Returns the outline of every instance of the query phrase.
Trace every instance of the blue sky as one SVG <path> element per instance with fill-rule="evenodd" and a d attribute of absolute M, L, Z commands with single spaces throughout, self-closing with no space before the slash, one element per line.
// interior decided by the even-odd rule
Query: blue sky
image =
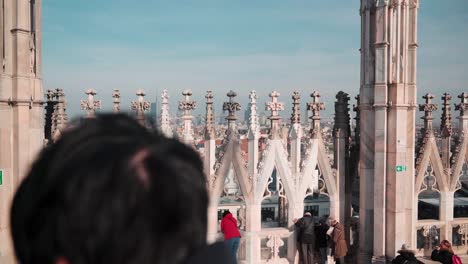
<path fill-rule="evenodd" d="M 290 95 L 294 89 L 302 93 L 303 107 L 311 92 L 318 89 L 327 105 L 326 115 L 331 117 L 335 92 L 342 90 L 354 97 L 359 92 L 359 71 L 360 21 L 358 0 L 317 1 L 313 0 L 261 0 L 255 1 L 235 0 L 142 0 L 138 1 L 122 0 L 82 0 L 78 1 L 48 0 L 43 2 L 43 39 L 44 89 L 63 88 L 67 95 L 70 116 L 80 115 L 79 100 L 85 98 L 84 89 L 92 87 L 98 91 L 98 98 L 102 100 L 104 111 L 112 108 L 112 89 L 120 89 L 122 94 L 122 109 L 128 109 L 137 89 L 145 89 L 151 102 L 164 87 L 170 91 L 173 113 L 183 89 L 192 89 L 199 104 L 199 113 L 204 113 L 204 92 L 210 88 L 215 94 L 216 109 L 220 110 L 226 94 L 230 89 L 238 91 L 240 103 L 245 107 L 248 100 L 248 92 L 254 88 L 258 91 L 262 108 L 269 92 L 276 89 L 280 92 L 288 113 L 291 107 Z M 439 97 L 445 91 L 455 94 L 468 90 L 468 28 L 468 2 L 464 0 L 439 1 L 433 0 L 421 0 L 419 15 L 418 84 L 420 97 L 427 92 L 435 93 Z"/>

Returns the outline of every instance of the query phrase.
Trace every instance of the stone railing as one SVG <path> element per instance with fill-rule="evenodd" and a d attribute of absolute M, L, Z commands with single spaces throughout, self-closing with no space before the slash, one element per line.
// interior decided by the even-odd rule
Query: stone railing
<path fill-rule="evenodd" d="M 436 220 L 421 220 L 416 223 L 416 255 L 421 256 L 430 256 L 431 252 L 434 247 L 439 245 L 441 240 L 440 236 L 441 232 L 440 232 L 442 225 L 443 227 L 443 222 Z"/>
<path fill-rule="evenodd" d="M 288 250 L 288 241 L 289 237 L 294 235 L 294 232 L 288 229 L 284 228 L 268 228 L 262 230 L 255 235 L 259 235 L 261 246 L 261 263 L 290 263 L 287 258 Z M 242 236 L 238 253 L 238 259 L 239 263 L 246 263 L 246 242 L 247 232 L 240 231 Z"/>
<path fill-rule="evenodd" d="M 457 218 L 459 219 L 454 219 L 452 222 L 452 242 L 453 250 L 454 250 L 456 254 L 463 255 L 464 255 L 468 254 L 468 218 Z"/>

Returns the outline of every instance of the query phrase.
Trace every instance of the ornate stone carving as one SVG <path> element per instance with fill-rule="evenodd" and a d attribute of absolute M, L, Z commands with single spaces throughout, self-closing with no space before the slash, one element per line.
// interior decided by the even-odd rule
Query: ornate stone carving
<path fill-rule="evenodd" d="M 428 93 L 422 97 L 426 100 L 425 104 L 420 104 L 419 106 L 419 110 L 425 112 L 425 116 L 421 118 L 424 120 L 424 131 L 425 133 L 432 132 L 433 126 L 432 121 L 433 123 L 433 119 L 432 112 L 437 110 L 437 105 L 432 103 L 432 99 L 436 98 L 435 97 L 434 95 Z"/>
<path fill-rule="evenodd" d="M 87 118 L 94 117 L 95 113 L 95 109 L 96 110 L 101 108 L 101 101 L 99 100 L 95 100 L 94 97 L 97 93 L 94 89 L 89 89 L 87 90 L 86 90 L 85 94 L 88 95 L 88 100 L 81 100 L 81 109 L 86 111 L 87 113 Z"/>
<path fill-rule="evenodd" d="M 228 123 L 229 130 L 234 130 L 235 126 L 235 123 L 237 119 L 236 115 L 236 111 L 240 111 L 241 107 L 239 103 L 234 101 L 234 99 L 237 95 L 238 94 L 233 91 L 232 90 L 227 93 L 228 98 L 229 96 L 229 100 L 228 102 L 224 102 L 223 107 L 223 111 L 228 111 L 229 115 L 225 118 L 227 119 Z"/>
<path fill-rule="evenodd" d="M 63 90 L 58 88 L 57 90 L 56 88 L 54 95 L 56 99 L 55 109 L 52 122 L 53 122 L 52 138 L 55 142 L 57 140 L 62 132 L 65 128 L 67 124 L 68 120 L 68 117 L 66 112 L 67 104 L 65 98 L 65 94 Z"/>
<path fill-rule="evenodd" d="M 120 91 L 116 89 L 114 91 L 113 89 L 112 97 L 114 98 L 113 103 L 113 112 L 115 113 L 119 113 L 120 111 Z"/>
<path fill-rule="evenodd" d="M 207 91 L 207 93 L 205 97 L 207 101 L 206 102 L 206 111 L 205 130 L 204 134 L 206 140 L 214 139 L 216 135 L 215 134 L 214 120 L 213 101 L 213 95 L 212 91 Z"/>
<path fill-rule="evenodd" d="M 300 119 L 300 93 L 296 91 L 294 91 L 292 96 L 293 102 L 292 112 L 291 117 L 291 123 L 294 124 L 300 124 L 301 120 Z"/>
<path fill-rule="evenodd" d="M 151 106 L 149 102 L 144 100 L 146 93 L 141 89 L 136 92 L 137 97 L 137 101 L 132 101 L 131 104 L 131 109 L 135 111 L 136 111 L 137 120 L 143 125 L 145 125 L 145 117 L 144 112 L 149 111 Z"/>
<path fill-rule="evenodd" d="M 279 111 L 285 110 L 284 109 L 284 105 L 282 102 L 278 102 L 278 98 L 281 94 L 276 91 L 274 91 L 268 95 L 271 97 L 272 101 L 266 103 L 265 110 L 271 111 L 271 116 L 268 118 L 271 120 L 271 124 L 270 135 L 271 139 L 280 139 L 279 127 L 279 123 L 278 123 L 281 118 L 279 115 Z"/>
<path fill-rule="evenodd" d="M 465 116 L 465 113 L 468 109 L 468 93 L 464 92 L 457 97 L 461 99 L 461 101 L 459 104 L 455 104 L 455 109 L 456 111 L 460 111 L 460 116 Z"/>
<path fill-rule="evenodd" d="M 279 248 L 285 245 L 284 244 L 284 243 L 280 236 L 276 235 L 269 235 L 268 238 L 267 245 L 271 250 L 271 258 L 266 262 L 269 264 L 280 264 L 285 263 L 283 264 L 289 263 L 287 259 L 279 257 Z"/>
<path fill-rule="evenodd" d="M 452 98 L 450 94 L 446 93 L 444 93 L 441 99 L 442 99 L 443 103 L 442 109 L 441 126 L 440 128 L 442 133 L 442 136 L 447 137 L 449 137 L 452 133 L 452 126 L 451 121 L 452 123 L 451 111 L 450 102 L 451 98 Z"/>
<path fill-rule="evenodd" d="M 259 133 L 260 125 L 259 127 L 259 122 L 257 114 L 257 95 L 255 90 L 252 90 L 249 95 L 250 100 L 249 107 L 250 112 L 249 115 L 249 137 L 253 138 L 254 137 L 258 137 Z"/>
<path fill-rule="evenodd" d="M 310 117 L 312 121 L 312 125 L 310 133 L 312 138 L 316 138 L 320 132 L 320 121 L 321 123 L 320 111 L 325 110 L 325 104 L 320 101 L 321 94 L 317 91 L 313 91 L 310 96 L 313 100 L 309 103 L 307 103 L 307 109 L 312 112 L 312 116 Z"/>
<path fill-rule="evenodd" d="M 161 95 L 162 102 L 161 103 L 161 113 L 160 117 L 161 131 L 164 135 L 168 137 L 172 137 L 173 135 L 172 129 L 170 123 L 169 103 L 168 101 L 169 97 L 167 89 L 164 89 Z"/>

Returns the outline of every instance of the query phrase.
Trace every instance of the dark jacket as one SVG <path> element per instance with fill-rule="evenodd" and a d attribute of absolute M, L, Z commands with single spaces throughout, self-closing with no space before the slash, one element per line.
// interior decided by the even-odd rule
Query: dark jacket
<path fill-rule="evenodd" d="M 196 251 L 195 255 L 191 256 L 184 264 L 236 264 L 232 254 L 230 250 L 226 248 L 226 244 L 222 242 L 219 242 L 212 245 L 203 248 Z"/>
<path fill-rule="evenodd" d="M 296 229 L 297 227 L 298 235 L 297 239 L 300 243 L 307 244 L 314 244 L 315 242 L 315 227 L 314 218 L 311 216 L 304 216 L 295 223 Z"/>
<path fill-rule="evenodd" d="M 393 259 L 391 263 L 394 264 L 424 264 L 424 263 L 416 259 L 416 258 L 413 252 L 405 251 L 401 251 L 399 255 Z"/>
<path fill-rule="evenodd" d="M 453 254 L 452 254 L 446 250 L 437 250 L 437 249 L 432 252 L 431 257 L 432 260 L 440 262 L 444 264 L 452 264 L 452 258 Z"/>
<path fill-rule="evenodd" d="M 322 248 L 326 248 L 329 246 L 330 236 L 327 235 L 327 231 L 329 230 L 329 226 L 327 224 L 323 223 L 324 224 L 319 224 L 315 227 L 315 231 L 316 239 L 315 245 L 317 249 Z"/>
<path fill-rule="evenodd" d="M 231 213 L 229 213 L 222 219 L 221 224 L 221 230 L 224 235 L 224 239 L 227 240 L 233 238 L 241 237 L 240 233 L 238 229 L 237 220 L 233 217 Z"/>

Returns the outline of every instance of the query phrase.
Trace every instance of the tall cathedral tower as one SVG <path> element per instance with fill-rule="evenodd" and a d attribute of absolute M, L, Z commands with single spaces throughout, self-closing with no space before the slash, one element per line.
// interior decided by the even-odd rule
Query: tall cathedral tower
<path fill-rule="evenodd" d="M 415 140 L 416 74 L 417 42 L 417 19 L 419 0 L 361 0 L 361 47 L 360 126 L 361 131 L 360 150 L 360 249 L 360 263 L 370 263 L 370 257 L 375 260 L 393 257 L 404 242 L 415 248 L 415 234 L 414 227 L 417 209 L 413 200 L 414 179 Z"/>
<path fill-rule="evenodd" d="M 12 197 L 21 179 L 27 173 L 30 163 L 40 149 L 43 144 L 44 130 L 42 75 L 41 38 L 42 34 L 41 27 L 41 10 L 42 0 L 0 0 L 0 169 L 3 173 L 0 188 L 0 240 L 0 263 L 13 263 L 14 254 L 10 242 L 9 214 L 3 212 L 9 212 Z"/>

